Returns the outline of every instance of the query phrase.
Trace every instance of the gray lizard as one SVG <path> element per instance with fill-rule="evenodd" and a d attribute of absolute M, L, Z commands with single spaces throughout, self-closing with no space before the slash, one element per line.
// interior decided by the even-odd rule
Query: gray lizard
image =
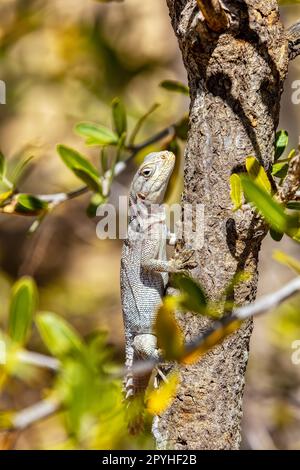
<path fill-rule="evenodd" d="M 184 269 L 195 267 L 195 263 L 192 259 L 194 251 L 187 250 L 167 261 L 166 250 L 167 243 L 175 244 L 175 236 L 167 230 L 165 209 L 163 202 L 166 189 L 175 164 L 175 157 L 173 153 L 166 151 L 149 154 L 144 161 L 135 175 L 130 189 L 129 200 L 129 213 L 128 234 L 123 246 L 121 262 L 121 293 L 126 345 L 126 361 L 127 375 L 125 379 L 125 389 L 127 398 L 133 397 L 144 391 L 147 387 L 151 374 L 138 375 L 131 370 L 136 361 L 158 357 L 157 344 L 155 334 L 153 330 L 157 309 L 161 302 L 168 280 L 168 273 L 177 272 Z"/>

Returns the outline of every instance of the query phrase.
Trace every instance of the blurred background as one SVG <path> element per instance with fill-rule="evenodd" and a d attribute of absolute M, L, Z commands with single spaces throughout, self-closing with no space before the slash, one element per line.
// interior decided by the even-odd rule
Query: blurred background
<path fill-rule="evenodd" d="M 188 98 L 161 89 L 158 84 L 165 79 L 177 79 L 186 82 L 185 73 L 164 0 L 139 1 L 127 0 L 123 3 L 100 3 L 90 0 L 0 0 L 0 77 L 7 85 L 6 105 L 0 105 L 0 147 L 5 156 L 11 160 L 33 155 L 34 159 L 22 185 L 22 191 L 41 194 L 73 190 L 81 184 L 65 166 L 54 150 L 57 143 L 67 144 L 96 159 L 95 151 L 87 149 L 72 129 L 78 121 L 89 120 L 111 126 L 110 103 L 115 96 L 122 97 L 128 110 L 130 127 L 154 103 L 161 103 L 159 107 L 147 122 L 140 136 L 141 141 L 179 119 L 188 108 Z M 39 287 L 40 309 L 54 312 L 66 318 L 84 337 L 99 329 L 108 331 L 108 341 L 114 348 L 116 360 L 123 361 L 123 332 L 119 293 L 119 266 L 121 241 L 100 241 L 96 236 L 97 219 L 89 219 L 86 214 L 88 196 L 83 196 L 58 207 L 44 222 L 34 235 L 27 236 L 33 219 L 1 215 L 0 220 L 0 325 L 6 325 L 10 286 L 18 277 L 28 274 L 34 277 Z M 300 449 L 300 365 L 293 365 L 291 359 L 293 341 L 300 338 L 300 326 L 287 316 L 284 322 L 281 317 L 267 315 L 256 320 L 251 349 L 244 406 L 243 433 L 243 447 L 253 449 Z M 41 449 L 62 447 L 68 437 L 59 414 L 40 422 L 20 434 L 15 443 L 16 449 Z M 0 408 L 21 409 L 38 401 L 49 384 L 49 377 L 42 373 L 34 377 L 33 383 L 25 385 L 17 380 L 10 383 L 9 390 L 1 393 Z M 259 295 L 272 292 L 293 277 L 293 273 L 272 260 L 272 251 L 279 246 L 268 237 L 264 242 L 260 260 Z M 300 59 L 292 62 L 282 102 L 280 127 L 289 130 L 291 148 L 299 143 L 300 105 L 292 104 L 292 83 L 300 77 Z M 113 198 L 120 194 L 126 194 L 135 166 L 133 162 L 113 186 Z M 282 6 L 282 21 L 287 26 L 300 18 L 300 6 Z M 285 252 L 299 258 L 299 245 L 284 237 L 280 247 Z M 33 350 L 45 352 L 38 335 L 33 331 L 29 347 Z M 151 445 L 149 440 L 140 445 Z M 151 149 L 160 149 L 159 143 Z M 176 187 L 177 198 L 181 189 Z M 107 445 L 100 440 L 97 445 Z"/>

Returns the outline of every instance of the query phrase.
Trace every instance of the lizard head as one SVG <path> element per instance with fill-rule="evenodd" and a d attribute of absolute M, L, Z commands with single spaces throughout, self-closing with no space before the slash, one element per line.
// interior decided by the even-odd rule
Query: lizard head
<path fill-rule="evenodd" d="M 175 156 L 172 152 L 166 151 L 158 152 L 151 153 L 145 157 L 144 161 L 137 172 L 133 180 L 131 188 L 131 194 L 135 197 L 137 202 L 141 202 L 146 205 L 155 204 L 161 204 L 163 201 L 166 189 L 175 164 Z"/>

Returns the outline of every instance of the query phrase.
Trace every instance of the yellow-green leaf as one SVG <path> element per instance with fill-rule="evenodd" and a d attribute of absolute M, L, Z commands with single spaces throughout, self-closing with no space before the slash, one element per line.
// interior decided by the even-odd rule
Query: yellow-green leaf
<path fill-rule="evenodd" d="M 186 350 L 181 360 L 182 363 L 187 364 L 191 364 L 197 361 L 205 354 L 216 345 L 221 343 L 225 338 L 237 330 L 240 326 L 242 322 L 236 319 L 222 324 L 222 323 L 215 329 L 204 337 L 203 340 L 199 346 L 196 345 Z"/>
<path fill-rule="evenodd" d="M 25 343 L 29 334 L 33 317 L 37 304 L 37 291 L 35 283 L 33 279 L 29 277 L 23 277 L 16 282 L 12 288 L 9 314 L 8 331 L 10 336 L 13 341 L 21 345 Z"/>
<path fill-rule="evenodd" d="M 280 263 L 287 266 L 293 270 L 298 274 L 300 275 L 300 261 L 299 261 L 292 257 L 278 250 L 275 250 L 273 254 L 273 258 Z"/>
<path fill-rule="evenodd" d="M 185 310 L 205 315 L 210 312 L 206 312 L 207 302 L 207 297 L 205 292 L 201 285 L 188 275 L 184 273 L 177 273 L 172 275 L 172 282 L 176 288 L 180 290 L 182 294 L 178 299 L 179 307 Z"/>
<path fill-rule="evenodd" d="M 148 395 L 146 401 L 146 406 L 147 410 L 152 416 L 159 415 L 165 411 L 171 404 L 176 395 L 177 390 L 179 382 L 179 375 L 177 371 L 170 373 L 167 377 L 167 382 L 163 382 L 158 388 L 151 391 Z"/>
<path fill-rule="evenodd" d="M 126 133 L 127 129 L 127 119 L 125 107 L 123 103 L 119 98 L 115 98 L 112 102 L 112 110 L 113 120 L 116 133 L 117 132 L 118 136 L 122 136 L 123 133 Z"/>
<path fill-rule="evenodd" d="M 107 127 L 93 123 L 85 122 L 81 122 L 75 126 L 75 131 L 81 136 L 87 139 L 88 145 L 116 145 L 118 142 L 118 135 Z"/>
<path fill-rule="evenodd" d="M 268 193 L 271 193 L 272 189 L 271 184 L 266 173 L 264 169 L 260 164 L 255 157 L 249 156 L 246 160 L 246 168 L 249 175 L 252 180 L 263 189 Z"/>
<path fill-rule="evenodd" d="M 168 360 L 179 360 L 183 352 L 184 340 L 182 332 L 175 318 L 175 311 L 178 306 L 178 298 L 166 296 L 164 300 L 160 308 L 159 308 L 155 324 L 155 329 L 157 337 L 158 347 L 164 351 L 164 357 Z"/>
<path fill-rule="evenodd" d="M 288 135 L 287 131 L 283 130 L 279 130 L 276 134 L 275 145 L 275 161 L 279 159 L 282 154 L 283 154 L 288 144 Z"/>
<path fill-rule="evenodd" d="M 67 147 L 63 145 L 58 145 L 57 150 L 60 156 L 67 167 L 79 178 L 83 181 L 93 190 L 97 192 L 101 192 L 100 178 L 97 170 L 87 159 L 74 149 Z"/>
<path fill-rule="evenodd" d="M 254 181 L 245 175 L 241 175 L 241 179 L 242 185 L 246 198 L 255 205 L 258 210 L 269 224 L 278 232 L 282 233 L 286 233 L 290 236 L 294 236 L 299 226 L 299 217 L 286 214 L 282 206 L 276 201 L 259 185 Z"/>
<path fill-rule="evenodd" d="M 37 315 L 36 322 L 37 327 L 45 345 L 54 356 L 61 357 L 75 351 L 76 352 L 81 351 L 83 345 L 80 337 L 73 327 L 62 318 L 54 313 L 44 312 Z"/>
<path fill-rule="evenodd" d="M 160 85 L 161 87 L 169 91 L 180 93 L 185 95 L 189 96 L 189 88 L 181 82 L 180 81 L 172 80 L 165 80 L 160 83 Z"/>
<path fill-rule="evenodd" d="M 30 194 L 18 194 L 15 199 L 16 200 L 15 211 L 17 213 L 25 214 L 30 215 L 38 215 L 47 210 L 48 206 L 47 202 L 43 201 L 37 197 Z"/>
<path fill-rule="evenodd" d="M 232 174 L 230 178 L 230 186 L 231 190 L 230 192 L 230 196 L 234 207 L 233 210 L 236 211 L 242 206 L 242 196 L 243 192 L 242 191 L 242 187 L 240 178 L 238 174 Z"/>

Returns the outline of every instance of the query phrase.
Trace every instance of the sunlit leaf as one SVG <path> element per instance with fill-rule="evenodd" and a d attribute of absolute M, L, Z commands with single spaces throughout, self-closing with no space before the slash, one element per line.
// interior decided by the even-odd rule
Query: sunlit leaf
<path fill-rule="evenodd" d="M 176 92 L 189 96 L 189 89 L 186 85 L 179 81 L 173 80 L 165 80 L 160 83 L 160 85 L 161 87 L 169 91 Z"/>
<path fill-rule="evenodd" d="M 234 207 L 233 210 L 236 211 L 242 206 L 242 196 L 243 192 L 242 191 L 242 187 L 240 178 L 238 174 L 232 174 L 230 178 L 230 186 L 231 190 L 230 192 L 230 196 Z"/>
<path fill-rule="evenodd" d="M 147 411 L 154 416 L 159 415 L 165 411 L 171 404 L 176 395 L 177 390 L 179 382 L 179 373 L 175 371 L 168 374 L 167 378 L 167 382 L 161 383 L 158 389 L 154 389 L 148 394 L 146 402 Z"/>
<path fill-rule="evenodd" d="M 291 160 L 296 154 L 296 149 L 292 149 L 289 153 L 287 157 L 288 160 Z"/>
<path fill-rule="evenodd" d="M 9 334 L 12 340 L 20 344 L 24 344 L 29 334 L 34 313 L 37 306 L 37 291 L 35 283 L 33 279 L 29 277 L 23 277 L 15 283 L 12 289 L 10 304 L 8 328 Z"/>
<path fill-rule="evenodd" d="M 196 345 L 186 350 L 182 358 L 181 357 L 181 362 L 185 364 L 191 364 L 197 361 L 205 354 L 211 349 L 215 346 L 221 343 L 228 336 L 234 332 L 240 327 L 242 322 L 239 320 L 232 320 L 228 319 L 226 323 L 220 323 L 212 332 L 207 334 L 199 346 Z"/>
<path fill-rule="evenodd" d="M 1 194 L 0 195 L 0 206 L 10 198 L 13 193 L 13 192 L 14 191 L 10 190 L 5 192 Z"/>
<path fill-rule="evenodd" d="M 177 273 L 172 275 L 172 282 L 174 286 L 180 290 L 182 294 L 179 300 L 179 304 L 182 309 L 205 315 L 206 313 L 207 302 L 207 298 L 206 294 L 204 290 L 199 283 L 198 283 L 191 277 L 186 274 L 182 273 Z"/>
<path fill-rule="evenodd" d="M 259 186 L 266 191 L 266 192 L 271 193 L 272 187 L 271 189 L 271 184 L 266 173 L 264 169 L 260 164 L 255 157 L 249 156 L 246 160 L 246 168 L 249 175 L 252 180 Z"/>
<path fill-rule="evenodd" d="M 16 203 L 15 208 L 15 212 L 18 213 L 37 215 L 45 211 L 48 207 L 48 203 L 44 201 L 43 201 L 37 197 L 30 194 L 18 194 L 15 198 Z"/>
<path fill-rule="evenodd" d="M 81 122 L 75 126 L 75 131 L 81 136 L 87 139 L 87 143 L 90 145 L 116 145 L 118 142 L 118 135 L 114 132 L 108 128 L 103 126 L 92 123 L 86 122 Z"/>
<path fill-rule="evenodd" d="M 163 349 L 165 360 L 178 360 L 181 356 L 183 352 L 184 340 L 182 332 L 175 318 L 175 310 L 178 305 L 178 300 L 174 297 L 165 297 L 163 303 L 159 309 L 158 312 L 155 324 L 155 329 L 157 337 L 158 348 Z"/>
<path fill-rule="evenodd" d="M 291 236 L 294 234 L 299 223 L 298 217 L 287 215 L 282 206 L 272 198 L 273 197 L 260 187 L 259 185 L 249 178 L 241 174 L 241 179 L 242 185 L 245 195 L 249 201 L 253 203 L 268 223 L 277 231 L 281 233 L 286 233 Z"/>
<path fill-rule="evenodd" d="M 60 156 L 67 167 L 72 170 L 73 173 L 83 181 L 92 189 L 97 192 L 101 192 L 100 176 L 98 172 L 94 166 L 84 157 L 80 153 L 73 149 L 62 145 L 58 145 L 57 150 Z"/>
<path fill-rule="evenodd" d="M 283 162 L 279 161 L 280 162 L 275 163 L 272 168 L 272 175 L 279 178 L 285 178 L 287 174 L 289 165 L 288 164 L 287 162 Z"/>
<path fill-rule="evenodd" d="M 287 266 L 293 270 L 298 274 L 300 275 L 300 261 L 299 261 L 292 257 L 278 250 L 275 250 L 273 254 L 273 258 L 280 263 Z"/>
<path fill-rule="evenodd" d="M 123 103 L 119 98 L 115 98 L 112 102 L 112 111 L 113 119 L 115 130 L 119 136 L 120 136 L 127 131 L 127 119 L 125 107 Z"/>
<path fill-rule="evenodd" d="M 288 144 L 288 135 L 287 131 L 283 130 L 279 130 L 276 134 L 275 145 L 275 158 L 274 156 L 275 161 L 279 159 L 280 157 L 284 152 Z"/>
<path fill-rule="evenodd" d="M 44 312 L 37 315 L 36 322 L 37 327 L 44 343 L 51 353 L 53 355 L 57 357 L 61 357 L 73 352 L 81 351 L 82 347 L 82 342 L 80 337 L 73 327 L 62 318 L 54 313 Z"/>
<path fill-rule="evenodd" d="M 29 156 L 21 159 L 12 170 L 10 178 L 15 187 L 16 186 L 18 182 L 19 184 L 21 179 L 23 179 L 25 174 L 29 167 L 30 162 L 32 161 L 34 157 L 33 156 Z"/>

